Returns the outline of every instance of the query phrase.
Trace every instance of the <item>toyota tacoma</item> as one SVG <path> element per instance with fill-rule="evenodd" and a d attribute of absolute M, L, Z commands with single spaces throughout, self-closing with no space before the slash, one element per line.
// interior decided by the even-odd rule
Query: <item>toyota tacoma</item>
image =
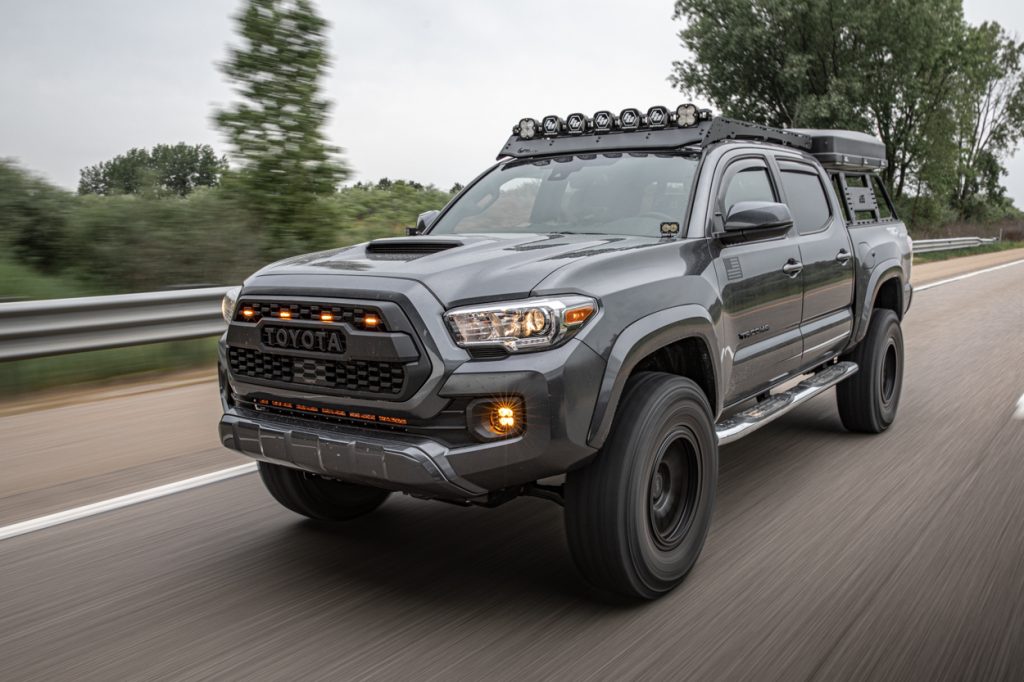
<path fill-rule="evenodd" d="M 521 119 L 493 165 L 438 211 L 424 213 L 406 235 L 290 258 L 263 268 L 226 296 L 222 309 L 229 326 L 220 344 L 221 438 L 224 445 L 257 460 L 262 482 L 282 506 L 313 519 L 342 522 L 371 513 L 393 492 L 466 505 L 495 506 L 527 494 L 562 504 L 570 553 L 583 576 L 598 588 L 642 599 L 657 598 L 679 584 L 694 565 L 707 536 L 715 498 L 720 447 L 751 433 L 834 385 L 841 424 L 851 432 L 880 433 L 894 422 L 905 364 L 901 322 L 911 302 L 911 243 L 880 178 L 886 156 L 882 142 L 864 133 L 830 130 L 783 130 L 712 116 L 709 111 L 688 105 Z"/>

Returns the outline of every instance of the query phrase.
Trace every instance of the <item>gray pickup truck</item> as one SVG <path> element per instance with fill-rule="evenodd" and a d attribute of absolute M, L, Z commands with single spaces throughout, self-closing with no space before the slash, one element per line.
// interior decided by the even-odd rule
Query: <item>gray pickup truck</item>
<path fill-rule="evenodd" d="M 526 494 L 563 504 L 570 551 L 583 576 L 598 588 L 640 598 L 656 598 L 680 583 L 696 561 L 709 529 L 716 489 L 719 447 L 752 432 L 835 385 L 839 417 L 849 431 L 879 433 L 895 420 L 905 363 L 900 323 L 910 304 L 911 243 L 876 172 L 885 167 L 885 148 L 877 139 L 860 133 L 826 130 L 781 130 L 725 119 L 685 103 L 681 107 L 522 119 L 495 163 L 440 210 L 423 214 L 407 235 L 291 258 L 263 268 L 226 297 L 223 308 L 229 327 L 219 346 L 223 444 L 257 460 L 264 485 L 284 507 L 316 520 L 343 521 L 371 513 L 393 492 L 469 505 L 494 506 Z"/>

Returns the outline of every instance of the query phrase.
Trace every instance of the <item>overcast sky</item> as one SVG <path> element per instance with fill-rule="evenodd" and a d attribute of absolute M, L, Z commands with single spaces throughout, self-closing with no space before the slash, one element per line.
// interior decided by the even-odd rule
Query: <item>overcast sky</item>
<path fill-rule="evenodd" d="M 666 81 L 673 60 L 681 57 L 670 0 L 495 0 L 491 1 L 323 0 L 318 5 L 331 24 L 330 37 L 334 66 L 324 86 L 335 105 L 327 136 L 344 150 L 357 179 L 407 178 L 448 188 L 453 182 L 467 182 L 491 162 L 520 116 L 676 104 L 682 99 Z M 176 142 L 207 143 L 224 152 L 226 145 L 210 124 L 212 107 L 230 101 L 231 91 L 214 64 L 224 58 L 240 0 L 0 0 L 0 157 L 12 157 L 60 185 L 74 189 L 80 169 L 134 147 Z M 1019 36 L 1024 35 L 1024 3 L 1007 0 L 965 0 L 969 21 L 997 20 Z M 1019 206 L 1024 206 L 1024 154 L 1018 154 L 1004 183 Z"/>

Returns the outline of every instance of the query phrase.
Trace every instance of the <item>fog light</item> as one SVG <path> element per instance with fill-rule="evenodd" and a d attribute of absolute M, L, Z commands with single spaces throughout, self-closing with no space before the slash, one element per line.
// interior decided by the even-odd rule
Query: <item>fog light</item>
<path fill-rule="evenodd" d="M 493 430 L 498 433 L 506 433 L 512 431 L 516 425 L 515 411 L 512 407 L 504 405 L 500 405 L 492 408 L 491 419 L 491 425 Z"/>
<path fill-rule="evenodd" d="M 470 430 L 478 440 L 485 442 L 503 438 L 508 438 L 518 436 L 523 433 L 525 426 L 525 416 L 523 403 L 520 398 L 512 397 L 505 398 L 484 398 L 475 400 L 470 403 L 467 413 Z"/>

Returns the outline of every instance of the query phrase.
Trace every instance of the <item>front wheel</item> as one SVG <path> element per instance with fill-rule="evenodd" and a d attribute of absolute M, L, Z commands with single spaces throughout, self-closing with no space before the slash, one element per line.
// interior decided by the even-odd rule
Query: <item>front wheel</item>
<path fill-rule="evenodd" d="M 319 521 L 345 521 L 365 515 L 373 511 L 383 503 L 390 493 L 386 490 L 328 479 L 302 471 L 260 461 L 258 467 L 260 476 L 266 488 L 281 505 L 297 513 Z"/>
<path fill-rule="evenodd" d="M 640 373 L 628 379 L 609 439 L 592 464 L 568 474 L 565 487 L 565 515 L 567 534 L 573 559 L 586 578 L 597 587 L 635 598 L 655 599 L 679 584 L 694 565 L 702 548 L 710 523 L 717 483 L 718 449 L 711 408 L 701 389 L 689 379 L 662 373 Z"/>
<path fill-rule="evenodd" d="M 903 338 L 898 316 L 894 311 L 887 309 L 875 309 L 872 314 L 867 335 L 850 354 L 848 359 L 858 364 L 859 370 L 854 376 L 838 384 L 836 392 L 838 410 L 844 427 L 850 431 L 868 433 L 880 433 L 889 427 L 895 419 L 903 384 L 904 352 Z"/>

